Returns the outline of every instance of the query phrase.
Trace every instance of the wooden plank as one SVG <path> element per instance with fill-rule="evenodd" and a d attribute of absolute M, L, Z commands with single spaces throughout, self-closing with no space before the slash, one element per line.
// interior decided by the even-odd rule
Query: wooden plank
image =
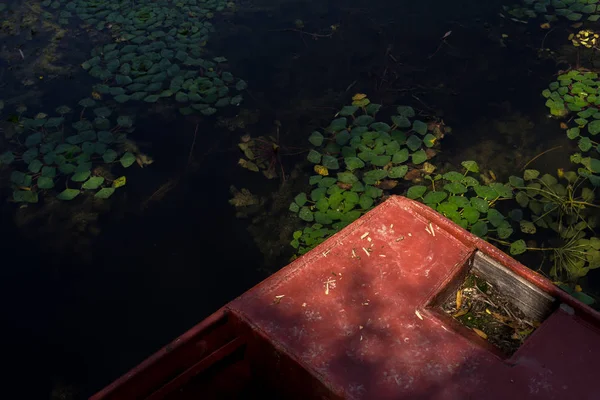
<path fill-rule="evenodd" d="M 472 272 L 484 279 L 494 286 L 528 317 L 540 322 L 549 316 L 555 310 L 555 298 L 545 292 L 480 251 L 476 251 L 474 255 L 473 262 Z"/>

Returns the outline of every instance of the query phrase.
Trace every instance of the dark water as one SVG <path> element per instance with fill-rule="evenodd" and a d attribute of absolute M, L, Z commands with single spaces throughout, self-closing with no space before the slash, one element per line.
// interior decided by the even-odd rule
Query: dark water
<path fill-rule="evenodd" d="M 66 233 L 59 228 L 43 235 L 39 232 L 49 219 L 22 230 L 15 221 L 16 206 L 6 203 L 2 212 L 2 256 L 0 281 L 7 366 L 16 398 L 49 398 L 55 384 L 74 385 L 80 397 L 89 396 L 149 356 L 152 352 L 264 278 L 266 271 L 276 271 L 292 255 L 291 248 L 281 248 L 277 231 L 254 237 L 248 229 L 251 220 L 235 218 L 235 209 L 228 203 L 230 186 L 245 187 L 268 198 L 280 185 L 238 167 L 236 144 L 245 131 L 257 136 L 274 133 L 274 120 L 280 120 L 282 143 L 306 148 L 306 138 L 312 129 L 325 125 L 354 92 L 365 92 L 375 101 L 388 105 L 406 104 L 442 117 L 454 131 L 443 143 L 442 161 L 476 159 L 503 178 L 514 172 L 514 166 L 559 143 L 567 156 L 570 145 L 554 121 L 547 120 L 541 93 L 558 69 L 555 61 L 538 58 L 537 51 L 544 34 L 534 27 L 508 23 L 498 15 L 503 1 L 351 1 L 260 1 L 239 3 L 239 11 L 232 17 L 214 19 L 216 31 L 209 46 L 228 58 L 233 73 L 249 82 L 250 92 L 242 107 L 258 111 L 259 119 L 245 130 L 233 132 L 215 126 L 215 119 L 184 117 L 174 114 L 148 114 L 142 109 L 133 139 L 149 143 L 147 150 L 156 160 L 150 167 L 129 172 L 127 188 L 108 213 L 99 215 L 98 235 Z M 88 95 L 95 80 L 83 72 L 47 82 L 32 109 L 75 102 Z M 4 89 L 13 96 L 28 89 L 15 79 L 19 66 L 14 49 L 32 42 L 21 36 L 5 35 L 12 59 L 0 59 Z M 92 44 L 80 33 L 60 43 L 74 66 L 86 59 Z M 178 183 L 164 198 L 140 213 L 139 205 L 170 178 Z M 330 38 L 318 38 L 292 31 L 296 19 L 304 20 L 306 32 L 327 32 L 330 25 L 339 24 L 339 31 Z M 256 241 L 271 239 L 277 251 L 274 257 L 265 257 Z M 552 159 L 541 159 L 536 168 L 557 169 L 556 152 Z M 193 150 L 193 164 L 187 165 L 197 123 L 199 131 Z M 283 163 L 290 171 L 300 157 L 290 156 Z M 442 35 L 453 32 L 437 52 Z M 86 239 L 85 246 L 76 244 L 78 239 Z M 501 34 L 509 35 L 501 45 Z M 281 217 L 276 213 L 263 219 Z"/>

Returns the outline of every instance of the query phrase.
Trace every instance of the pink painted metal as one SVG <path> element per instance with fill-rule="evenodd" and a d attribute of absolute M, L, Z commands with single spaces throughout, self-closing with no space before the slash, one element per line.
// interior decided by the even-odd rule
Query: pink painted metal
<path fill-rule="evenodd" d="M 252 398 L 252 382 L 257 382 L 270 398 L 365 399 L 600 399 L 600 387 L 596 383 L 595 365 L 600 358 L 600 314 L 557 289 L 551 282 L 520 264 L 496 248 L 474 236 L 424 205 L 401 197 L 392 197 L 319 246 L 233 301 L 99 393 L 91 399 L 129 399 Z M 568 306 L 558 309 L 534 332 L 514 355 L 506 359 L 472 331 L 452 323 L 432 306 L 434 298 L 446 285 L 462 273 L 476 250 L 480 250 Z M 238 358 L 219 369 L 213 366 L 238 351 Z M 219 378 L 230 383 L 219 386 Z"/>

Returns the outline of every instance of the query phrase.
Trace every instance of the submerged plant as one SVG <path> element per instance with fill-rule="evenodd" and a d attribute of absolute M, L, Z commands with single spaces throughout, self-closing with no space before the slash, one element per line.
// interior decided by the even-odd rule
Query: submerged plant
<path fill-rule="evenodd" d="M 532 235 L 540 228 L 550 229 L 558 235 L 556 244 L 546 248 L 541 248 L 528 245 L 523 238 L 510 244 L 510 254 L 517 255 L 528 251 L 550 251 L 553 265 L 549 272 L 552 279 L 573 282 L 586 275 L 589 270 L 600 267 L 600 239 L 594 237 L 586 238 L 588 232 L 592 232 L 596 224 L 592 210 L 598 208 L 593 202 L 595 198 L 594 191 L 585 186 L 586 179 L 572 171 L 564 172 L 560 171 L 559 179 L 549 174 L 542 175 L 536 170 L 525 170 L 522 177 L 510 176 L 510 184 L 515 190 L 515 199 L 521 208 L 513 209 L 509 214 L 519 225 L 523 234 Z"/>
<path fill-rule="evenodd" d="M 299 153 L 291 153 L 290 150 L 294 150 L 282 145 L 280 139 L 280 122 L 276 120 L 276 132 L 275 136 L 259 136 L 254 138 L 247 134 L 241 137 L 241 142 L 237 145 L 243 153 L 245 158 L 240 158 L 238 164 L 242 167 L 251 171 L 256 172 L 262 171 L 263 175 L 269 179 L 273 179 L 279 176 L 284 182 L 286 178 L 285 170 L 282 161 L 282 157 Z"/>
<path fill-rule="evenodd" d="M 58 116 L 51 117 L 41 112 L 32 119 L 22 115 L 26 109 L 22 108 L 14 120 L 14 134 L 11 140 L 13 148 L 0 155 L 0 164 L 8 165 L 13 169 L 9 177 L 13 187 L 13 201 L 20 203 L 37 203 L 41 194 L 54 195 L 61 200 L 71 200 L 83 193 L 90 192 L 97 198 L 105 199 L 111 196 L 117 188 L 125 184 L 125 176 L 114 180 L 109 179 L 102 166 L 117 163 L 126 168 L 136 162 L 136 155 L 119 147 L 126 141 L 126 133 L 133 131 L 132 117 L 123 115 L 116 118 L 116 123 L 111 120 L 112 111 L 105 107 L 95 107 L 95 100 L 85 99 L 80 102 L 83 109 L 80 115 L 74 116 L 69 106 L 61 106 L 56 109 Z M 86 119 L 83 115 L 87 115 L 94 119 Z"/>
<path fill-rule="evenodd" d="M 263 175 L 269 179 L 277 178 L 278 174 L 278 167 L 281 168 L 281 177 L 285 176 L 280 158 L 280 147 L 276 138 L 272 136 L 261 136 L 253 138 L 249 135 L 244 135 L 238 145 L 244 154 L 245 158 L 240 158 L 238 164 L 244 168 L 254 172 L 262 171 Z"/>

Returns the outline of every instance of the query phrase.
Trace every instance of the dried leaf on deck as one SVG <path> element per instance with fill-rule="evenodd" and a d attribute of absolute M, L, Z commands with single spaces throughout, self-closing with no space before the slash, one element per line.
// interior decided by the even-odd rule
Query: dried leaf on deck
<path fill-rule="evenodd" d="M 480 330 L 476 328 L 472 328 L 473 331 L 479 336 L 484 339 L 487 339 L 488 337 L 486 333 L 481 330 Z"/>
<path fill-rule="evenodd" d="M 462 303 L 463 295 L 462 290 L 458 290 L 456 294 L 456 309 L 458 310 L 462 308 Z"/>

